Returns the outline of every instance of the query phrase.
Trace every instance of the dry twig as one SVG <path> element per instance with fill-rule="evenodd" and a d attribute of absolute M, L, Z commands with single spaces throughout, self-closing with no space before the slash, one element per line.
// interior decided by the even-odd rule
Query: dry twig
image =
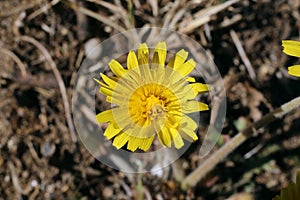
<path fill-rule="evenodd" d="M 210 21 L 210 17 L 225 9 L 234 4 L 240 1 L 241 0 L 230 0 L 226 2 L 225 3 L 207 8 L 204 10 L 202 10 L 194 15 L 196 17 L 195 20 L 194 20 L 190 22 L 183 21 L 180 25 L 180 32 L 187 33 L 192 32 L 193 30 Z"/>
<path fill-rule="evenodd" d="M 253 67 L 247 56 L 241 43 L 235 31 L 233 30 L 231 30 L 230 33 L 232 39 L 236 47 L 241 58 L 244 63 L 247 70 L 251 79 L 254 81 L 256 79 L 256 75 L 254 71 Z"/>
<path fill-rule="evenodd" d="M 20 59 L 11 51 L 3 47 L 0 48 L 0 53 L 1 53 L 5 54 L 13 59 L 17 64 L 17 65 L 19 68 L 21 72 L 21 76 L 24 77 L 26 77 L 27 76 L 26 67 Z"/>
<path fill-rule="evenodd" d="M 254 123 L 243 131 L 239 133 L 223 146 L 214 153 L 198 167 L 183 180 L 181 184 L 182 188 L 185 189 L 196 185 L 200 181 L 220 162 L 251 136 L 258 130 L 268 124 L 277 119 L 281 118 L 286 114 L 294 110 L 300 106 L 300 97 L 298 97 L 284 104 L 280 107 L 269 113 L 263 117 L 258 121 Z"/>
<path fill-rule="evenodd" d="M 126 31 L 125 30 L 123 27 L 116 23 L 112 21 L 112 20 L 105 16 L 103 16 L 97 13 L 83 7 L 81 7 L 72 2 L 66 1 L 62 1 L 68 6 L 75 11 L 77 11 L 88 16 L 93 18 L 109 26 L 120 32 Z"/>

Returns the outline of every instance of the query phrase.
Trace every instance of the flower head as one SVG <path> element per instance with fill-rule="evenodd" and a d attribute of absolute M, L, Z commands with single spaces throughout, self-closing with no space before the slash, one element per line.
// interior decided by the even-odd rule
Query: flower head
<path fill-rule="evenodd" d="M 152 61 L 153 62 L 149 63 L 149 50 L 145 43 L 139 45 L 137 57 L 134 51 L 130 51 L 127 58 L 127 69 L 123 68 L 121 64 L 115 60 L 111 60 L 109 64 L 110 69 L 116 75 L 112 78 L 100 73 L 103 82 L 95 79 L 101 86 L 99 92 L 106 95 L 106 101 L 111 103 L 113 108 L 100 113 L 96 116 L 96 120 L 100 123 L 108 122 L 109 124 L 103 135 L 108 139 L 113 139 L 113 144 L 118 150 L 127 143 L 127 149 L 134 151 L 138 149 L 145 151 L 149 149 L 156 135 L 163 146 L 171 147 L 172 143 L 178 149 L 184 145 L 183 138 L 190 141 L 194 141 L 198 139 L 195 131 L 198 127 L 196 122 L 187 115 L 190 113 L 208 110 L 208 106 L 206 104 L 196 101 L 195 98 L 198 94 L 208 92 L 208 85 L 196 82 L 194 78 L 186 76 L 195 69 L 196 64 L 193 59 L 187 60 L 188 54 L 185 50 L 181 50 L 165 65 L 167 51 L 165 42 L 159 42 L 154 50 Z"/>
<path fill-rule="evenodd" d="M 300 42 L 291 40 L 283 40 L 282 43 L 283 49 L 284 47 L 283 52 L 288 55 L 298 57 L 300 58 Z M 290 66 L 288 69 L 288 73 L 294 76 L 296 76 L 300 77 L 300 65 L 293 65 L 295 66 Z"/>

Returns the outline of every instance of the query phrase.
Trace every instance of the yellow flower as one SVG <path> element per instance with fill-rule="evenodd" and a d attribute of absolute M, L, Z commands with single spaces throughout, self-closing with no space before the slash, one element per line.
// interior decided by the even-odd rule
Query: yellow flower
<path fill-rule="evenodd" d="M 291 40 L 283 40 L 282 43 L 283 49 L 284 47 L 283 52 L 288 55 L 298 57 L 300 58 L 300 42 Z M 300 65 L 295 65 L 288 68 L 288 73 L 294 76 L 296 76 L 300 77 Z"/>
<path fill-rule="evenodd" d="M 300 198 L 300 170 L 297 174 L 296 181 L 296 183 L 290 183 L 287 188 L 285 188 L 281 189 L 280 196 L 277 195 L 273 200 L 299 200 Z"/>
<path fill-rule="evenodd" d="M 177 150 L 184 145 L 183 138 L 190 141 L 194 141 L 198 139 L 195 131 L 198 127 L 196 122 L 187 115 L 191 113 L 209 109 L 206 104 L 196 101 L 195 98 L 198 94 L 208 92 L 208 85 L 196 82 L 194 78 L 186 76 L 195 69 L 196 64 L 193 59 L 186 60 L 188 56 L 188 52 L 181 50 L 165 65 L 167 51 L 165 42 L 159 42 L 154 50 L 154 54 L 150 65 L 149 60 L 149 50 L 145 43 L 139 45 L 137 57 L 134 51 L 130 51 L 127 58 L 127 69 L 123 68 L 121 64 L 115 60 L 111 60 L 109 64 L 110 69 L 116 75 L 112 78 L 100 73 L 103 82 L 95 79 L 101 86 L 99 92 L 106 95 L 106 101 L 112 103 L 112 109 L 102 112 L 96 116 L 96 120 L 100 123 L 108 122 L 109 124 L 103 135 L 108 139 L 113 139 L 113 144 L 118 150 L 127 143 L 127 149 L 133 151 L 139 149 L 146 151 L 149 149 L 156 135 L 163 146 L 171 147 L 173 143 Z"/>

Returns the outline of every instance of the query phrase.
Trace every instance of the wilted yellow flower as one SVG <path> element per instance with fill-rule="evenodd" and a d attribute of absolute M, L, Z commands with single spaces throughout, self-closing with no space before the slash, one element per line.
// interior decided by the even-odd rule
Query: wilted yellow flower
<path fill-rule="evenodd" d="M 287 188 L 283 188 L 280 193 L 280 196 L 277 195 L 273 200 L 299 200 L 300 198 L 300 170 L 297 174 L 296 183 L 290 183 Z"/>
<path fill-rule="evenodd" d="M 283 49 L 284 47 L 283 52 L 288 55 L 298 57 L 300 58 L 300 42 L 291 40 L 283 40 L 282 43 Z M 296 76 L 300 77 L 300 65 L 293 65 L 295 66 L 290 66 L 288 69 L 288 73 L 294 76 Z"/>
<path fill-rule="evenodd" d="M 103 135 L 108 139 L 113 139 L 113 144 L 118 150 L 128 142 L 127 149 L 133 151 L 140 149 L 147 151 L 150 147 L 156 135 L 163 146 L 171 147 L 172 143 L 178 149 L 184 145 L 183 138 L 187 140 L 194 141 L 198 139 L 195 132 L 197 125 L 195 121 L 186 114 L 206 110 L 208 110 L 208 106 L 195 100 L 196 96 L 201 93 L 208 92 L 208 85 L 196 82 L 194 78 L 186 76 L 195 69 L 196 64 L 193 59 L 186 60 L 188 56 L 188 52 L 181 50 L 165 65 L 167 51 L 165 42 L 159 42 L 154 50 L 154 54 L 150 65 L 149 60 L 149 53 L 147 45 L 144 43 L 139 45 L 137 57 L 134 51 L 130 51 L 127 58 L 127 69 L 123 68 L 121 64 L 115 60 L 111 60 L 109 64 L 110 69 L 116 75 L 113 77 L 109 77 L 101 73 L 100 76 L 104 82 L 95 79 L 101 86 L 99 92 L 107 96 L 106 101 L 112 104 L 113 108 L 100 113 L 96 116 L 96 120 L 100 123 L 108 122 L 109 124 Z"/>

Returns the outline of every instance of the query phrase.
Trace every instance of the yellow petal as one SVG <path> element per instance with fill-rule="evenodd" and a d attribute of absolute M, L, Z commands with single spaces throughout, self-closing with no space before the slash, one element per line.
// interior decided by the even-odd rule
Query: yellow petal
<path fill-rule="evenodd" d="M 109 122 L 113 121 L 113 117 L 112 110 L 107 110 L 102 112 L 98 114 L 97 113 L 96 119 L 98 123 Z"/>
<path fill-rule="evenodd" d="M 122 133 L 118 135 L 114 138 L 113 143 L 113 145 L 118 149 L 119 149 L 125 145 L 127 143 L 131 136 L 126 134 L 127 133 Z"/>
<path fill-rule="evenodd" d="M 150 147 L 153 141 L 154 137 L 155 136 L 152 136 L 148 138 L 143 138 L 143 142 L 141 143 L 139 148 L 143 150 L 143 151 L 147 151 Z"/>
<path fill-rule="evenodd" d="M 94 80 L 95 81 L 103 87 L 107 88 L 105 89 L 111 90 L 112 88 L 108 85 L 107 84 L 102 82 L 99 80 L 95 78 L 93 78 Z M 99 92 L 102 92 L 100 90 L 102 89 L 100 87 Z"/>
<path fill-rule="evenodd" d="M 193 99 L 198 95 L 196 94 L 195 93 L 193 89 L 190 85 L 186 85 L 182 88 L 183 87 L 179 88 L 181 90 L 175 91 L 175 93 L 178 99 L 181 99 L 185 101 L 188 100 Z"/>
<path fill-rule="evenodd" d="M 156 133 L 161 132 L 161 128 L 162 129 L 164 124 L 162 122 L 158 121 L 154 120 L 156 121 L 152 121 L 153 126 Z"/>
<path fill-rule="evenodd" d="M 194 141 L 198 140 L 198 136 L 196 134 L 194 130 L 190 129 L 190 127 L 186 126 L 184 127 L 182 127 L 179 131 L 180 135 L 185 139 L 191 142 Z"/>
<path fill-rule="evenodd" d="M 152 136 L 148 138 L 140 138 L 132 136 L 131 135 L 128 141 L 127 149 L 132 151 L 132 152 L 136 151 L 137 148 L 139 148 L 145 151 L 147 151 L 150 147 L 153 141 L 154 137 L 155 136 Z"/>
<path fill-rule="evenodd" d="M 196 62 L 192 59 L 190 59 L 178 68 L 176 69 L 183 77 L 186 76 L 191 73 L 194 69 L 196 65 Z"/>
<path fill-rule="evenodd" d="M 140 73 L 142 78 L 143 77 L 145 81 L 145 83 L 149 83 L 153 82 L 153 80 L 151 72 L 149 68 L 149 65 L 147 64 L 145 65 L 140 68 Z"/>
<path fill-rule="evenodd" d="M 119 105 L 120 107 L 125 105 L 125 106 L 129 103 L 125 102 L 128 101 L 129 97 L 122 95 L 115 95 L 113 96 L 107 96 L 106 101 L 111 103 Z"/>
<path fill-rule="evenodd" d="M 192 83 L 196 82 L 195 78 L 191 77 L 187 77 L 185 80 L 188 82 L 194 82 Z"/>
<path fill-rule="evenodd" d="M 196 95 L 204 93 L 209 91 L 209 85 L 200 83 L 193 83 L 189 85 L 192 86 L 193 89 Z"/>
<path fill-rule="evenodd" d="M 110 88 L 114 88 L 116 86 L 117 82 L 116 82 L 105 75 L 106 74 L 100 73 L 100 75 L 103 80 Z"/>
<path fill-rule="evenodd" d="M 99 91 L 101 93 L 107 96 L 112 96 L 113 95 L 113 91 L 112 90 L 105 87 L 101 87 Z"/>
<path fill-rule="evenodd" d="M 152 64 L 152 71 L 151 69 L 153 79 L 157 84 L 164 85 L 164 82 L 167 81 L 165 74 L 165 69 L 163 65 L 156 64 Z"/>
<path fill-rule="evenodd" d="M 128 141 L 127 149 L 133 152 L 136 151 L 136 150 L 139 146 L 142 141 L 141 140 L 141 139 L 136 137 L 130 136 L 129 140 Z"/>
<path fill-rule="evenodd" d="M 288 73 L 291 75 L 295 76 L 300 77 L 300 65 L 295 65 L 288 68 Z"/>
<path fill-rule="evenodd" d="M 117 77 L 121 77 L 125 75 L 127 71 L 128 70 L 125 70 L 119 62 L 113 59 L 113 60 L 110 61 L 109 66 L 111 70 Z"/>
<path fill-rule="evenodd" d="M 127 67 L 128 69 L 132 69 L 138 67 L 138 62 L 135 52 L 131 50 L 128 55 L 127 60 Z"/>
<path fill-rule="evenodd" d="M 193 91 L 192 87 L 191 87 L 188 85 L 185 86 L 186 83 L 187 82 L 183 79 L 182 78 L 182 77 L 183 76 L 179 75 L 181 77 L 180 79 L 182 80 L 179 80 L 175 82 L 172 81 L 171 83 L 172 83 L 169 87 L 170 91 L 171 89 L 177 96 L 177 93 L 183 90 L 185 88 L 183 87 L 187 87 L 190 88 L 191 91 Z M 170 77 L 171 80 L 174 77 Z M 175 72 L 174 74 L 176 74 Z"/>
<path fill-rule="evenodd" d="M 144 122 L 137 122 L 134 127 L 128 130 L 126 130 L 126 134 L 127 133 L 132 136 L 143 139 L 151 137 L 156 133 L 155 128 L 154 129 L 153 124 L 150 124 L 150 119 L 148 119 L 147 122 L 145 122 L 144 126 L 139 126 L 141 125 L 139 124 Z M 137 125 L 138 123 L 139 125 Z"/>
<path fill-rule="evenodd" d="M 99 80 L 95 78 L 92 79 L 97 82 L 97 83 L 101 85 L 103 84 L 105 83 L 103 83 Z M 107 86 L 107 85 L 106 84 L 106 86 Z"/>
<path fill-rule="evenodd" d="M 149 62 L 149 54 L 148 47 L 146 43 L 143 43 L 139 45 L 138 52 L 138 62 L 140 66 L 145 65 L 147 65 Z"/>
<path fill-rule="evenodd" d="M 180 111 L 176 111 L 179 109 L 175 109 L 177 110 L 171 111 L 168 112 L 168 116 L 166 121 L 165 123 L 167 127 L 172 128 L 176 128 L 180 125 L 181 121 L 181 117 L 182 115 Z"/>
<path fill-rule="evenodd" d="M 169 147 L 171 147 L 171 138 L 169 133 L 166 127 L 163 127 L 159 133 L 158 131 L 158 137 L 162 145 Z"/>
<path fill-rule="evenodd" d="M 120 107 L 114 108 L 112 110 L 112 114 L 114 118 L 114 120 L 118 126 L 120 128 L 124 131 L 126 132 L 129 129 L 132 122 L 132 120 L 128 111 L 128 108 L 124 106 Z"/>
<path fill-rule="evenodd" d="M 112 138 L 121 132 L 121 129 L 117 128 L 118 127 L 114 124 L 110 124 L 106 129 L 104 133 L 104 135 L 107 139 L 111 139 Z"/>
<path fill-rule="evenodd" d="M 185 102 L 182 106 L 182 109 L 183 113 L 191 113 L 200 111 L 204 111 L 209 109 L 207 104 L 193 100 Z"/>
<path fill-rule="evenodd" d="M 167 54 L 166 43 L 164 42 L 159 42 L 155 48 L 154 53 L 153 59 L 152 62 L 154 64 L 158 64 L 163 66 L 165 65 L 166 55 Z"/>
<path fill-rule="evenodd" d="M 192 130 L 196 130 L 198 126 L 197 124 L 193 119 L 186 115 L 183 115 L 182 118 L 182 123 L 181 127 L 187 127 Z"/>
<path fill-rule="evenodd" d="M 111 96 L 107 96 L 106 99 L 107 102 L 112 103 L 112 97 Z"/>
<path fill-rule="evenodd" d="M 169 61 L 168 66 L 174 68 L 176 70 L 177 70 L 182 67 L 183 63 L 184 63 L 188 56 L 188 52 L 182 49 L 178 52 L 177 52 L 175 56 Z"/>
<path fill-rule="evenodd" d="M 184 147 L 184 143 L 182 138 L 178 133 L 177 135 L 174 139 L 173 137 L 174 146 L 178 149 L 180 149 L 183 145 Z"/>
<path fill-rule="evenodd" d="M 174 145 L 177 149 L 181 148 L 184 144 L 184 143 L 181 136 L 179 134 L 177 130 L 173 128 L 169 127 L 168 126 L 168 130 L 171 136 L 174 143 Z"/>
<path fill-rule="evenodd" d="M 283 48 L 284 46 L 283 52 L 287 54 L 288 55 L 298 57 L 300 57 L 300 42 L 291 40 L 283 40 L 282 43 Z"/>
<path fill-rule="evenodd" d="M 198 139 L 198 137 L 195 132 L 198 126 L 195 121 L 188 116 L 186 115 L 185 114 L 182 118 L 182 123 L 179 129 L 179 131 L 180 135 L 186 139 L 186 140 L 191 141 L 191 138 L 193 142 L 194 141 Z"/>

